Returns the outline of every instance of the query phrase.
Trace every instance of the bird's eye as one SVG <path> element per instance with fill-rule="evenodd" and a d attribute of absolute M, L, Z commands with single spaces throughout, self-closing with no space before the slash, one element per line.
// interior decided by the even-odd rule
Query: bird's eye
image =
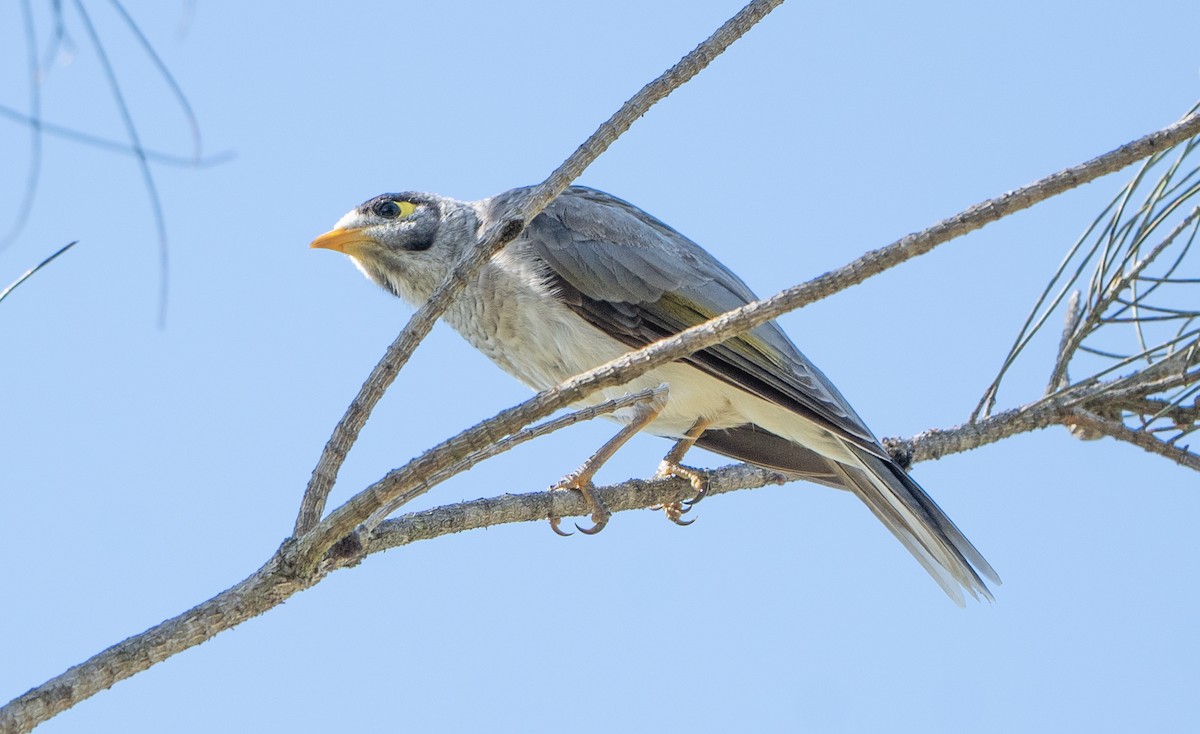
<path fill-rule="evenodd" d="M 414 203 L 406 201 L 398 201 L 389 199 L 385 199 L 374 204 L 373 209 L 374 213 L 379 216 L 386 219 L 394 219 L 408 216 L 412 214 L 416 207 Z"/>

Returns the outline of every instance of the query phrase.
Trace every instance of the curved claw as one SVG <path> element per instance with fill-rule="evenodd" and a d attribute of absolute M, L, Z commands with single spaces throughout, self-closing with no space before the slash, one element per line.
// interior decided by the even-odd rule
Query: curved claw
<path fill-rule="evenodd" d="M 684 514 L 690 511 L 691 507 L 684 508 L 682 502 L 675 502 L 663 506 L 667 519 L 680 526 L 687 526 L 693 523 L 696 518 L 685 521 L 681 519 Z"/>
<path fill-rule="evenodd" d="M 695 491 L 695 495 L 691 498 L 675 504 L 690 507 L 698 503 L 709 494 L 710 485 L 704 471 L 681 465 L 666 458 L 660 468 L 657 476 L 664 477 L 674 476 L 687 481 Z"/>
<path fill-rule="evenodd" d="M 550 527 L 555 533 L 561 537 L 569 537 L 573 535 L 573 532 L 565 531 L 560 528 L 561 518 L 557 517 L 551 517 L 549 520 Z"/>
<path fill-rule="evenodd" d="M 598 518 L 594 514 L 593 519 L 593 526 L 590 528 L 584 528 L 576 524 L 576 528 L 582 533 L 588 535 L 595 535 L 605 528 L 608 522 L 608 517 L 602 515 Z"/>

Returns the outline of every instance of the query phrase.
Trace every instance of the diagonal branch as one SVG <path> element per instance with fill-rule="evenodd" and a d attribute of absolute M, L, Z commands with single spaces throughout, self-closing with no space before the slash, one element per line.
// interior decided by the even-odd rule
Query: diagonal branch
<path fill-rule="evenodd" d="M 35 266 L 25 272 L 12 283 L 0 291 L 0 301 L 2 301 L 14 290 L 29 278 L 79 242 L 73 241 L 59 249 Z"/>
<path fill-rule="evenodd" d="M 388 348 L 335 428 L 320 457 L 304 494 L 294 529 L 296 537 L 313 528 L 320 519 L 342 463 L 374 407 L 442 313 L 493 254 L 521 233 L 526 223 L 532 220 L 622 134 L 652 106 L 697 74 L 784 0 L 753 0 L 695 49 L 632 97 L 602 125 L 557 169 L 515 208 L 510 211 L 467 252 L 454 270 L 412 317 L 402 332 Z"/>
<path fill-rule="evenodd" d="M 430 472 L 421 478 L 421 484 L 431 489 L 441 483 L 487 459 L 508 451 L 520 444 L 551 433 L 566 427 L 639 404 L 654 403 L 660 408 L 666 401 L 667 385 L 661 385 L 654 389 L 640 391 L 572 412 L 550 421 L 518 431 L 496 441 L 485 442 L 477 449 L 461 458 L 455 459 L 456 453 L 444 452 L 444 465 Z M 400 497 L 394 502 L 384 504 L 364 522 L 364 530 L 370 532 L 412 497 Z"/>

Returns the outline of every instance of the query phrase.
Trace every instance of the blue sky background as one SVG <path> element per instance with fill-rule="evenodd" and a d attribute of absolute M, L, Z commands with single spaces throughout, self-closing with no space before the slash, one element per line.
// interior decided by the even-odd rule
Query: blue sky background
<path fill-rule="evenodd" d="M 580 3 L 228 3 L 129 2 L 128 6 L 196 108 L 207 154 L 233 152 L 232 161 L 202 169 L 154 167 L 171 240 L 166 327 L 157 326 L 158 259 L 148 199 L 133 159 L 47 136 L 38 197 L 22 236 L 0 254 L 0 284 L 72 239 L 82 243 L 0 305 L 0 417 L 0 698 L 7 700 L 111 644 L 210 597 L 256 569 L 289 533 L 302 489 L 331 428 L 410 310 L 363 279 L 344 259 L 306 246 L 354 205 L 380 192 L 418 188 L 470 199 L 541 180 L 627 97 L 693 47 L 741 6 L 736 0 Z M 914 473 L 1005 578 L 995 603 L 956 608 L 894 539 L 850 496 L 801 483 L 709 499 L 686 530 L 651 512 L 622 513 L 597 537 L 556 538 L 544 524 L 496 527 L 376 555 L 258 618 L 110 689 L 44 725 L 38 732 L 327 731 L 335 727 L 438 731 L 1179 731 L 1195 724 L 1200 599 L 1195 588 L 1200 500 L 1195 474 L 1113 440 L 1084 443 L 1051 429 L 917 467 Z M 969 206 L 1165 125 L 1200 97 L 1196 2 L 1055 4 L 1037 3 L 814 4 L 792 0 L 638 123 L 580 179 L 638 204 L 708 248 L 766 296 Z M 964 422 L 1061 254 L 1129 175 L 1126 171 L 1005 221 L 784 319 L 785 328 L 882 436 L 905 435 Z M 434 443 L 530 394 L 440 325 L 380 405 L 344 468 L 333 500 L 341 500 Z M 614 430 L 597 421 L 525 446 L 436 489 L 412 508 L 544 488 L 575 467 Z M 75 10 L 67 3 L 68 51 L 50 63 L 42 90 L 45 120 L 120 139 L 122 123 Z M 147 147 L 188 155 L 188 125 L 148 60 L 106 4 L 89 2 Z M 0 11 L 0 103 L 24 109 L 29 95 L 18 5 Z M 15 217 L 28 161 L 28 130 L 0 119 L 0 217 Z M 1056 337 L 1040 342 L 1001 395 L 1006 406 L 1034 399 L 1044 386 Z M 638 437 L 601 472 L 604 481 L 651 475 L 668 442 Z M 46 3 L 37 3 L 40 41 L 51 35 Z"/>

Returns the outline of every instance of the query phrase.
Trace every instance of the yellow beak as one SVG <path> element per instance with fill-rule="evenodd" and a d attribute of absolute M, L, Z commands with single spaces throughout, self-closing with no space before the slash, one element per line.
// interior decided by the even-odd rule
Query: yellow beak
<path fill-rule="evenodd" d="M 353 228 L 351 229 L 334 229 L 319 236 L 311 242 L 310 248 L 319 248 L 328 249 L 354 256 L 364 245 L 374 244 L 375 240 L 364 233 L 363 228 Z"/>

